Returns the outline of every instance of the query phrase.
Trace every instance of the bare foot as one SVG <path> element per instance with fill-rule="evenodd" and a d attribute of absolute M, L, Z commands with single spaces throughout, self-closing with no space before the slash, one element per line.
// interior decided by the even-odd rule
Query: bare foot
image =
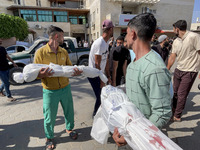
<path fill-rule="evenodd" d="M 174 122 L 181 122 L 181 118 L 178 118 L 174 116 L 173 119 Z"/>
<path fill-rule="evenodd" d="M 67 130 L 66 128 L 66 131 L 73 140 L 76 140 L 78 137 L 78 133 L 76 131 L 72 130 Z"/>
<path fill-rule="evenodd" d="M 46 150 L 52 150 L 56 147 L 55 146 L 52 139 L 47 139 L 46 142 Z"/>

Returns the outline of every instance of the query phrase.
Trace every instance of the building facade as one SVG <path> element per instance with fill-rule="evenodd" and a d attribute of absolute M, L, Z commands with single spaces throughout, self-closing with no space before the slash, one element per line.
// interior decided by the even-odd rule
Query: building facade
<path fill-rule="evenodd" d="M 136 15 L 141 13 L 148 12 L 153 13 L 156 17 L 158 26 L 163 30 L 172 30 L 172 24 L 178 20 L 183 19 L 187 21 L 188 25 L 188 29 L 190 29 L 193 11 L 194 0 L 0 0 L 1 3 L 0 8 L 1 13 L 11 14 L 17 16 L 24 18 L 28 23 L 29 27 L 37 33 L 37 36 L 47 36 L 47 29 L 50 25 L 54 25 L 60 27 L 64 30 L 66 36 L 71 36 L 76 37 L 78 41 L 81 40 L 85 40 L 89 41 L 97 39 L 102 33 L 101 25 L 104 19 L 108 19 L 112 20 L 115 26 L 114 29 L 114 37 L 116 38 L 120 35 L 125 35 L 128 21 Z"/>
<path fill-rule="evenodd" d="M 188 29 L 190 29 L 190 26 L 192 18 L 194 2 L 194 0 L 86 0 L 85 3 L 86 8 L 90 10 L 89 15 L 90 33 L 90 38 L 94 40 L 98 38 L 102 33 L 101 26 L 101 22 L 102 24 L 103 20 L 108 19 L 112 20 L 115 26 L 114 29 L 114 35 L 115 39 L 120 35 L 126 34 L 126 29 L 128 21 L 136 15 L 141 13 L 148 12 L 153 13 L 155 16 L 157 20 L 158 27 L 159 27 L 163 30 L 168 30 L 168 31 L 173 29 L 172 24 L 176 22 L 178 20 L 183 19 L 187 21 L 188 25 Z"/>
<path fill-rule="evenodd" d="M 52 25 L 58 26 L 64 30 L 64 35 L 67 36 L 71 36 L 76 37 L 78 41 L 80 40 L 84 40 L 88 37 L 87 30 L 87 15 L 90 11 L 87 9 L 83 9 L 83 1 L 81 0 L 0 0 L 1 4 L 4 4 L 0 6 L 1 13 L 11 14 L 15 16 L 18 16 L 22 18 L 27 21 L 28 24 L 30 29 L 34 31 L 36 34 L 34 38 L 40 36 L 48 37 L 47 36 L 47 28 Z"/>

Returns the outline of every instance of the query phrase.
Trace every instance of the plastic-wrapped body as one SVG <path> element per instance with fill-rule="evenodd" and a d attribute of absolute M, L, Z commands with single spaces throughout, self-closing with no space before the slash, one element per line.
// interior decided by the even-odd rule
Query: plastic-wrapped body
<path fill-rule="evenodd" d="M 132 102 L 131 103 L 125 93 L 121 90 L 115 87 L 108 85 L 102 89 L 101 100 L 101 106 L 98 111 L 94 119 L 91 135 L 95 140 L 104 145 L 107 141 L 109 131 L 113 133 L 115 127 L 118 128 L 119 133 L 123 136 L 131 148 L 135 150 L 180 150 L 182 149 L 164 134 L 152 123 L 147 119 L 144 116 L 137 108 Z"/>
<path fill-rule="evenodd" d="M 36 79 L 41 68 L 46 68 L 53 69 L 51 70 L 55 73 L 50 77 L 70 77 L 73 75 L 75 67 L 76 68 L 77 68 L 82 71 L 83 71 L 83 75 L 84 75 L 87 77 L 93 78 L 99 76 L 101 80 L 105 83 L 108 81 L 107 77 L 99 70 L 95 68 L 93 68 L 86 66 L 61 66 L 56 64 L 50 63 L 49 65 L 41 64 L 30 64 L 25 66 L 23 70 L 23 73 L 15 73 L 14 76 L 14 80 L 18 83 L 23 83 L 24 81 L 29 82 L 33 81 Z"/>

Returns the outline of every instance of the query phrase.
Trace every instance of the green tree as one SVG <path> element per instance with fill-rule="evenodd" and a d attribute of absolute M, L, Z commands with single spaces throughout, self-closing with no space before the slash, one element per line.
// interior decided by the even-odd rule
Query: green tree
<path fill-rule="evenodd" d="M 29 32 L 28 31 L 28 26 L 27 22 L 23 19 L 19 17 L 6 14 L 2 14 L 4 13 L 0 14 L 0 38 L 5 38 L 5 39 L 13 37 L 15 37 L 20 40 L 24 40 L 27 37 Z"/>

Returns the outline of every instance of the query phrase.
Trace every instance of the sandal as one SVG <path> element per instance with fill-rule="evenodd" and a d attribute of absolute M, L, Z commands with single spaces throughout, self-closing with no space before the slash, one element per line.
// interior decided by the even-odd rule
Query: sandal
<path fill-rule="evenodd" d="M 174 116 L 173 119 L 174 122 L 181 122 L 181 118 L 178 118 Z"/>
<path fill-rule="evenodd" d="M 45 142 L 46 148 L 46 150 L 52 150 L 56 147 L 55 146 L 52 139 L 47 139 L 46 144 Z M 53 145 L 53 149 L 52 147 Z"/>
<path fill-rule="evenodd" d="M 78 133 L 76 131 L 72 131 L 72 129 L 71 132 L 68 132 L 69 135 L 72 140 L 76 140 L 78 137 Z M 69 131 L 70 131 L 70 130 L 69 130 Z"/>

